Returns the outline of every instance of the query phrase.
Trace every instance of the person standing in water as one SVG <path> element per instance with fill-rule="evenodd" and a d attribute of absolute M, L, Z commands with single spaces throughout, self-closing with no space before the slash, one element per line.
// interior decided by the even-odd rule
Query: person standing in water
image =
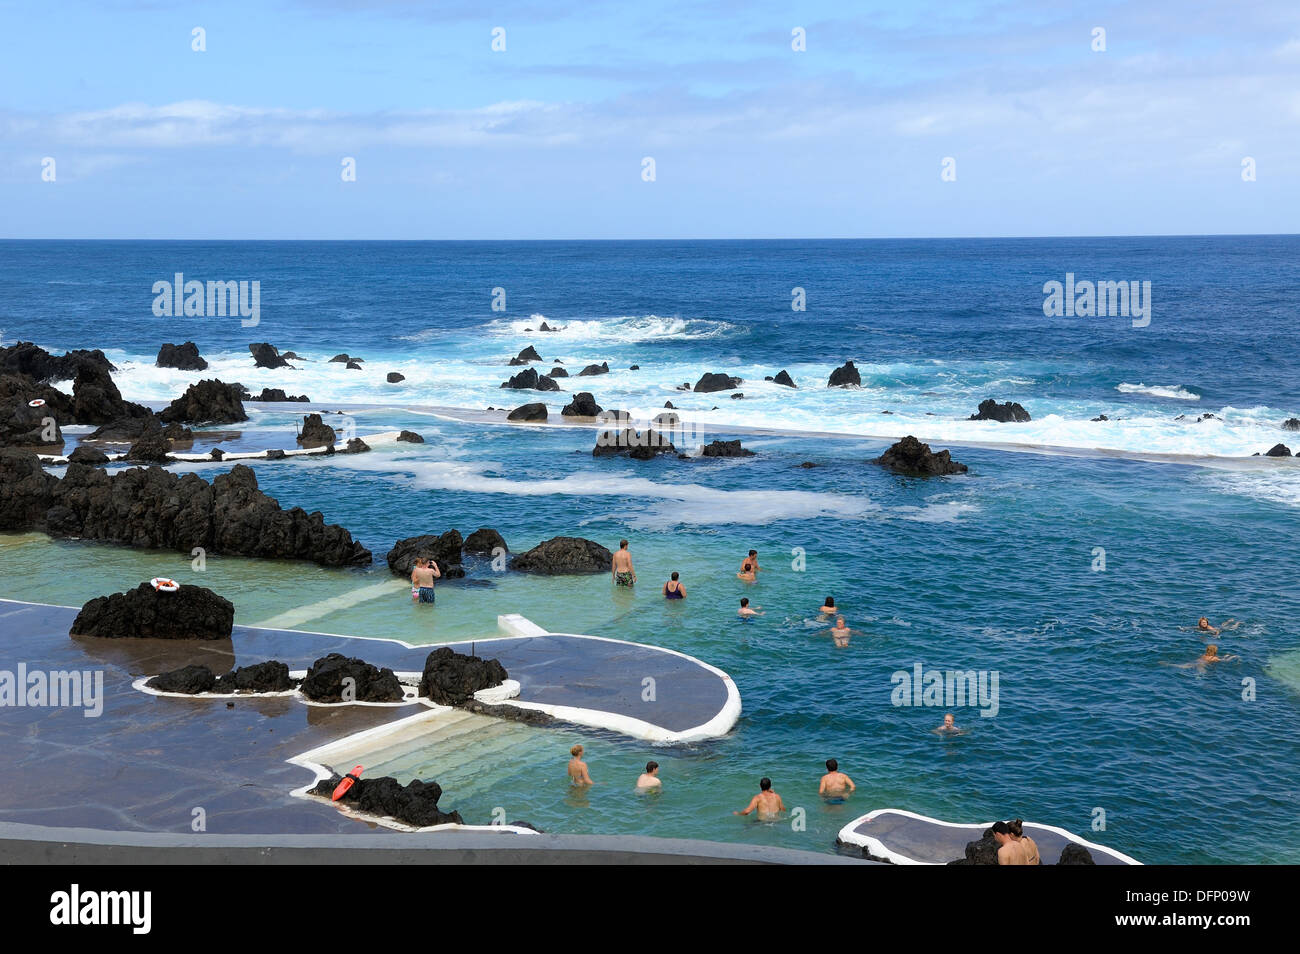
<path fill-rule="evenodd" d="M 834 615 L 837 611 L 836 605 L 833 597 L 827 596 L 822 606 L 819 610 L 820 613 L 826 615 Z"/>
<path fill-rule="evenodd" d="M 582 760 L 585 748 L 580 744 L 576 744 L 570 750 L 571 758 L 568 764 L 568 774 L 571 780 L 571 784 L 575 786 L 589 786 L 595 784 L 590 776 L 586 762 Z"/>
<path fill-rule="evenodd" d="M 662 788 L 662 783 L 658 776 L 659 764 L 653 760 L 647 762 L 645 771 L 637 780 L 636 787 L 639 790 L 654 789 Z"/>
<path fill-rule="evenodd" d="M 763 777 L 760 781 L 760 792 L 752 798 L 747 808 L 732 814 L 747 816 L 757 811 L 757 819 L 764 821 L 776 820 L 785 809 L 782 799 L 772 788 L 771 780 L 767 777 Z"/>
<path fill-rule="evenodd" d="M 686 595 L 685 589 L 679 581 L 679 573 L 675 571 L 671 573 L 671 579 L 663 586 L 663 594 L 666 599 L 684 599 Z"/>
<path fill-rule="evenodd" d="M 621 539 L 619 549 L 613 554 L 611 571 L 614 583 L 619 586 L 632 587 L 636 581 L 636 576 L 628 547 L 629 543 L 628 539 Z"/>
<path fill-rule="evenodd" d="M 837 648 L 844 648 L 848 646 L 850 637 L 852 630 L 846 626 L 845 621 L 843 616 L 837 616 L 835 624 L 830 630 L 834 643 Z"/>
<path fill-rule="evenodd" d="M 762 615 L 761 607 L 755 608 L 749 607 L 749 598 L 741 598 L 738 614 L 741 618 L 746 619 Z"/>
<path fill-rule="evenodd" d="M 411 580 L 413 588 L 413 598 L 417 599 L 419 603 L 431 604 L 435 603 L 435 580 L 441 576 L 435 560 L 431 559 L 419 558 L 411 573 Z"/>
<path fill-rule="evenodd" d="M 825 761 L 827 773 L 822 776 L 819 785 L 819 795 L 826 799 L 841 802 L 856 790 L 856 786 L 848 775 L 839 771 L 837 760 L 832 758 Z"/>
<path fill-rule="evenodd" d="M 750 549 L 747 557 L 742 562 L 742 573 L 747 572 L 751 572 L 755 575 L 759 570 L 758 551 L 754 549 Z"/>

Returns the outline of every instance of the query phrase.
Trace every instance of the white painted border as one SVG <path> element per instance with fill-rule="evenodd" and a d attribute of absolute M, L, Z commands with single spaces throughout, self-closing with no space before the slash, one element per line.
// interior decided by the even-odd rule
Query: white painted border
<path fill-rule="evenodd" d="M 874 857 L 887 859 L 897 865 L 933 865 L 946 863 L 920 861 L 894 852 L 885 847 L 879 840 L 855 831 L 858 826 L 883 814 L 893 814 L 945 827 L 969 830 L 980 833 L 989 828 L 994 822 L 974 824 L 949 822 L 901 809 L 886 808 L 875 810 L 859 817 L 850 822 L 841 829 L 837 837 L 840 842 L 865 848 Z M 1093 851 L 1101 852 L 1129 865 L 1142 865 L 1139 861 L 1114 849 L 1088 841 L 1064 829 L 1055 826 L 1034 822 L 1023 823 L 1058 834 L 1067 840 Z"/>

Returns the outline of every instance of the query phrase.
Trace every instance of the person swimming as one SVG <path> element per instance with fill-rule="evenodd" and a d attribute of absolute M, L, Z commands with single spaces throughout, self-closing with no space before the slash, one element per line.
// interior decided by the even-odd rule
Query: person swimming
<path fill-rule="evenodd" d="M 1019 819 L 1014 819 L 1006 823 L 1013 840 L 1022 847 L 1026 865 L 1041 865 L 1041 859 L 1038 847 L 1033 839 L 1023 833 L 1023 822 Z"/>
<path fill-rule="evenodd" d="M 761 607 L 753 608 L 749 606 L 750 600 L 746 597 L 740 599 L 740 606 L 738 614 L 742 619 L 748 619 L 757 616 L 762 615 Z"/>
<path fill-rule="evenodd" d="M 1206 632 L 1212 635 L 1218 635 L 1220 631 L 1219 629 L 1212 626 L 1207 617 L 1201 616 L 1197 624 L 1197 629 L 1202 632 Z"/>
<path fill-rule="evenodd" d="M 857 789 L 850 776 L 838 770 L 838 763 L 836 759 L 830 757 L 825 763 L 828 772 L 822 776 L 819 785 L 819 795 L 832 804 L 840 804 Z"/>
<path fill-rule="evenodd" d="M 747 561 L 743 563 L 741 571 L 737 574 L 737 578 L 747 582 L 752 582 L 756 581 L 756 571 L 757 569 L 755 565 Z"/>
<path fill-rule="evenodd" d="M 819 612 L 826 615 L 834 615 L 837 611 L 833 597 L 827 596 L 824 601 L 824 604 L 820 607 Z"/>
<path fill-rule="evenodd" d="M 666 599 L 684 599 L 686 595 L 685 589 L 679 581 L 679 573 L 675 571 L 671 572 L 671 580 L 664 584 L 663 590 L 663 594 Z"/>
<path fill-rule="evenodd" d="M 572 786 L 588 786 L 596 784 L 590 777 L 587 764 L 582 759 L 584 748 L 581 744 L 576 744 L 570 750 L 571 758 L 568 764 L 568 773 Z"/>
<path fill-rule="evenodd" d="M 639 776 L 636 785 L 637 790 L 659 789 L 662 788 L 662 783 L 658 776 L 659 764 L 652 760 L 647 762 L 645 772 Z"/>
<path fill-rule="evenodd" d="M 779 794 L 772 790 L 771 780 L 767 777 L 763 777 L 760 781 L 760 792 L 752 798 L 746 809 L 742 811 L 732 812 L 736 815 L 747 816 L 756 811 L 758 820 L 763 821 L 775 821 L 785 809 L 783 802 Z"/>
<path fill-rule="evenodd" d="M 948 713 L 944 716 L 942 725 L 933 731 L 938 734 L 960 734 L 962 730 L 955 725 L 955 720 L 952 713 Z"/>
<path fill-rule="evenodd" d="M 849 642 L 849 638 L 853 631 L 847 627 L 843 616 L 837 616 L 835 624 L 830 630 L 834 643 L 837 648 L 844 648 L 848 646 Z"/>

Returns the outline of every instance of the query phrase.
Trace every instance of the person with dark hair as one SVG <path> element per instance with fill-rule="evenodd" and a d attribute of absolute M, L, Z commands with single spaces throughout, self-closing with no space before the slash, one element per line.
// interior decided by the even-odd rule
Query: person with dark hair
<path fill-rule="evenodd" d="M 666 582 L 663 588 L 663 593 L 666 599 L 683 599 L 687 596 L 684 588 L 679 581 L 679 573 L 675 570 L 671 575 L 670 581 Z"/>
<path fill-rule="evenodd" d="M 1005 821 L 996 821 L 991 828 L 994 839 L 999 846 L 997 856 L 999 865 L 1023 865 L 1027 864 L 1025 848 L 1017 842 L 1012 834 L 1011 827 Z"/>
<path fill-rule="evenodd" d="M 1012 837 L 1022 848 L 1026 859 L 1024 863 L 1030 865 L 1041 865 L 1041 859 L 1037 845 L 1033 839 L 1023 833 L 1023 823 L 1021 819 L 1014 819 L 1006 823 Z"/>
<path fill-rule="evenodd" d="M 779 794 L 772 790 L 771 779 L 765 776 L 759 780 L 760 792 L 753 797 L 745 810 L 732 813 L 738 815 L 747 816 L 756 811 L 758 819 L 764 821 L 776 820 L 781 812 L 785 811 L 785 806 Z"/>
<path fill-rule="evenodd" d="M 750 573 L 755 574 L 759 571 L 758 550 L 752 549 L 748 552 L 748 556 L 742 561 L 742 573 Z"/>
<path fill-rule="evenodd" d="M 652 760 L 647 762 L 645 771 L 638 779 L 636 786 L 637 790 L 654 789 L 662 788 L 662 783 L 658 776 L 659 764 Z"/>
<path fill-rule="evenodd" d="M 619 549 L 613 554 L 611 570 L 613 581 L 617 586 L 632 587 L 636 581 L 636 576 L 631 556 L 628 547 L 629 543 L 628 539 L 621 539 Z"/>
<path fill-rule="evenodd" d="M 826 615 L 834 615 L 837 611 L 833 597 L 827 596 L 824 601 L 824 604 L 820 607 L 819 612 Z"/>
<path fill-rule="evenodd" d="M 762 614 L 761 607 L 755 608 L 751 608 L 749 598 L 745 597 L 740 599 L 740 608 L 737 614 L 743 619 L 748 619 Z"/>
<path fill-rule="evenodd" d="M 836 759 L 830 758 L 825 761 L 827 772 L 821 779 L 819 786 L 819 795 L 832 804 L 839 804 L 844 802 L 848 795 L 852 794 L 857 788 L 849 776 L 838 770 L 838 763 Z"/>

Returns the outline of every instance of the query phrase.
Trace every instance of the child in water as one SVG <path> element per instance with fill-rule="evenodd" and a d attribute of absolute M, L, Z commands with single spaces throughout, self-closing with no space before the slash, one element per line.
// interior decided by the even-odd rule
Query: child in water
<path fill-rule="evenodd" d="M 753 608 L 749 606 L 749 599 L 746 597 L 740 599 L 740 606 L 738 614 L 742 619 L 749 619 L 756 616 L 762 615 L 761 607 Z"/>

